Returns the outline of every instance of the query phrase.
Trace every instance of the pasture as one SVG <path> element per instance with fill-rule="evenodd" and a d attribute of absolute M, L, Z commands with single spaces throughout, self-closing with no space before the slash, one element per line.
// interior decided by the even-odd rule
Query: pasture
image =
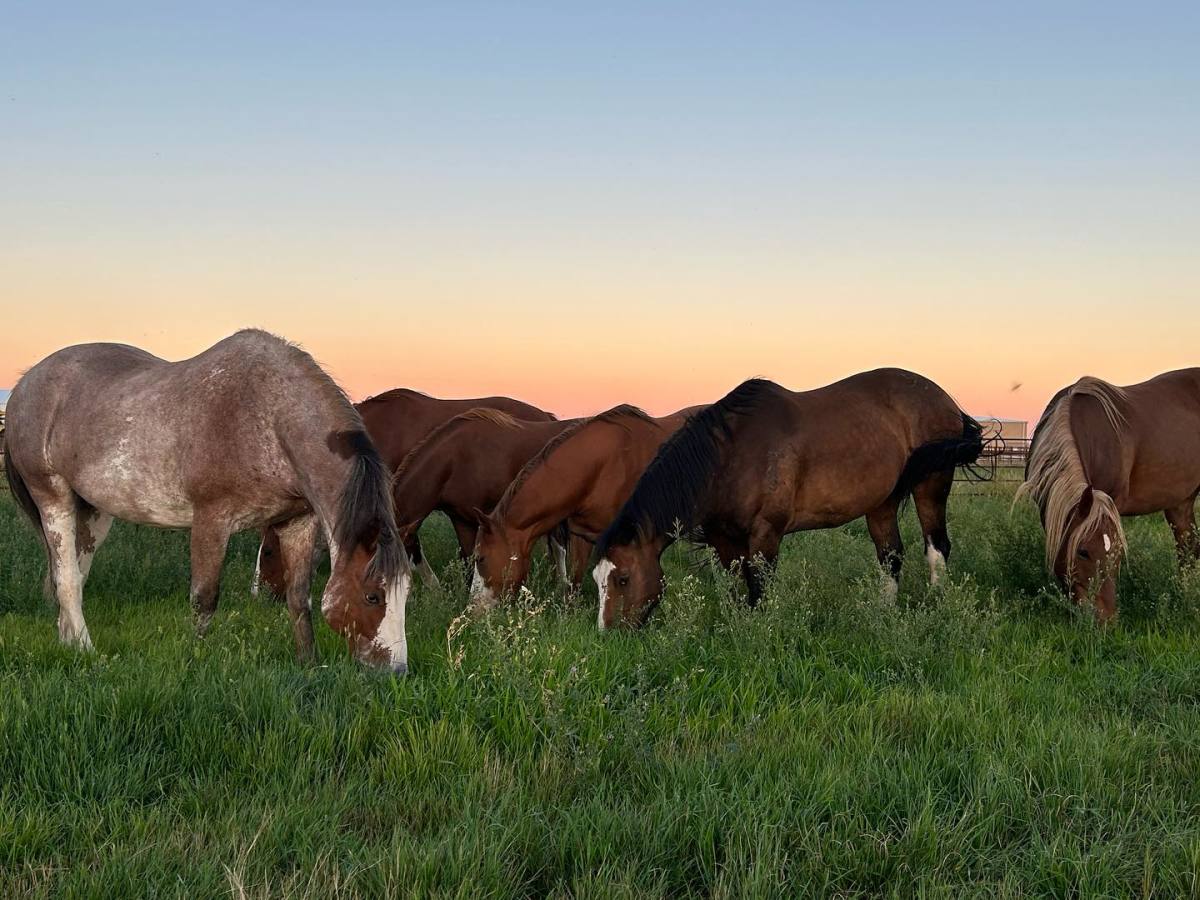
<path fill-rule="evenodd" d="M 1129 523 L 1130 556 L 1120 578 L 1121 619 L 1105 631 L 1061 600 L 1044 573 L 1037 516 L 998 489 L 950 501 L 950 581 L 930 590 L 913 509 L 902 515 L 907 557 L 898 603 L 883 601 L 873 548 L 862 524 L 789 537 L 763 606 L 750 612 L 733 600 L 742 584 L 682 546 L 670 550 L 668 597 L 642 634 L 600 634 L 592 583 L 578 600 L 565 597 L 541 558 L 531 581 L 532 594 L 476 623 L 459 619 L 466 593 L 448 523 L 437 517 L 421 533 L 428 557 L 445 573 L 441 592 L 418 585 L 408 608 L 411 677 L 399 681 L 359 667 L 328 627 L 318 626 L 319 668 L 297 666 L 285 609 L 248 594 L 256 541 L 244 534 L 231 546 L 219 612 L 206 639 L 195 638 L 187 600 L 187 535 L 120 524 L 97 558 L 84 605 L 97 652 L 84 654 L 59 646 L 53 612 L 41 596 L 42 554 L 7 493 L 0 493 L 0 896 L 719 896 L 1182 896 L 1200 893 L 1200 571 L 1176 572 L 1171 537 L 1160 516 Z"/>

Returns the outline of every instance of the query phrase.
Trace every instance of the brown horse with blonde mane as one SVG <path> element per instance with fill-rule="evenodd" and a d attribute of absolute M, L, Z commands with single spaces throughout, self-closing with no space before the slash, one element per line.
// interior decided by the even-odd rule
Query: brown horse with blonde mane
<path fill-rule="evenodd" d="M 492 510 L 518 473 L 547 443 L 580 420 L 526 422 L 494 409 L 475 409 L 457 416 L 439 427 L 408 454 L 395 473 L 393 491 L 398 531 L 406 548 L 412 544 L 424 519 L 434 511 L 442 511 L 450 519 L 458 540 L 461 560 L 467 560 L 475 547 L 479 518 Z M 547 537 L 558 560 L 561 574 L 566 578 L 566 545 L 553 530 Z"/>
<path fill-rule="evenodd" d="M 1027 496 L 1038 505 L 1046 535 L 1046 566 L 1077 603 L 1092 600 L 1098 620 L 1109 621 L 1116 613 L 1116 584 L 1126 544 L 1121 517 L 1163 512 L 1174 536 L 1180 563 L 1200 558 L 1200 545 L 1194 517 L 1195 502 L 1200 489 L 1200 368 L 1172 371 L 1128 387 L 1118 387 L 1088 376 L 1053 396 L 1035 430 L 1020 496 Z"/>
<path fill-rule="evenodd" d="M 981 429 L 940 387 L 923 377 L 897 368 L 861 373 L 819 389 L 796 393 L 766 380 L 748 380 L 718 402 L 694 416 L 664 444 L 597 545 L 598 563 L 594 570 L 600 598 L 598 625 L 642 625 L 660 600 L 664 589 L 661 554 L 679 536 L 711 545 L 725 566 L 740 562 L 752 606 L 762 594 L 765 579 L 775 564 L 783 536 L 794 531 L 835 527 L 864 515 L 891 593 L 896 591 L 903 552 L 897 516 L 903 501 L 912 494 L 923 531 L 931 578 L 935 583 L 950 553 L 945 510 L 956 466 L 973 463 L 982 451 Z"/>
<path fill-rule="evenodd" d="M 441 425 L 458 415 L 477 408 L 494 409 L 525 421 L 534 422 L 555 421 L 554 415 L 522 401 L 500 396 L 466 399 L 440 399 L 409 388 L 396 388 L 362 401 L 355 407 L 389 471 L 394 471 L 412 449 Z M 285 591 L 286 577 L 279 554 L 279 538 L 275 527 L 263 529 L 251 591 L 255 596 L 263 583 L 275 596 L 282 597 Z M 426 583 L 437 584 L 437 578 L 424 556 L 419 540 L 414 536 L 407 545 L 412 564 Z"/>
<path fill-rule="evenodd" d="M 586 570 L 591 544 L 603 532 L 634 486 L 640 474 L 660 446 L 698 406 L 655 419 L 634 406 L 623 405 L 581 421 L 559 434 L 525 465 L 489 515 L 480 515 L 475 551 L 476 566 L 472 586 L 472 602 L 481 607 L 493 606 L 501 595 L 518 590 L 528 576 L 531 549 L 535 541 L 565 520 L 571 537 L 570 579 L 578 587 Z"/>

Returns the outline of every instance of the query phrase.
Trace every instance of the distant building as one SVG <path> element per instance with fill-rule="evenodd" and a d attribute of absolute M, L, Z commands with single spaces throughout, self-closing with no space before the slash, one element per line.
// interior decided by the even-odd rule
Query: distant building
<path fill-rule="evenodd" d="M 1024 420 L 1011 419 L 992 416 L 975 416 L 976 420 L 983 426 L 984 433 L 986 437 L 998 436 L 1006 440 L 1023 440 L 1028 438 L 1028 422 Z"/>

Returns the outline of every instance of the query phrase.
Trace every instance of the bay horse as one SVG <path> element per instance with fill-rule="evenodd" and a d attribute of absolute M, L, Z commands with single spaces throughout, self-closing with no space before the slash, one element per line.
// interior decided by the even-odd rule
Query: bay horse
<path fill-rule="evenodd" d="M 95 554 L 115 518 L 167 528 L 190 528 L 191 598 L 200 635 L 204 633 L 217 607 L 221 573 L 228 539 L 236 531 L 280 522 L 280 547 L 288 566 L 287 600 L 299 659 L 314 657 L 310 601 L 312 547 L 320 530 L 334 549 L 332 573 L 321 600 L 326 622 L 345 637 L 358 660 L 402 673 L 407 669 L 405 606 L 411 580 L 409 563 L 396 535 L 387 470 L 353 406 L 329 376 L 301 349 L 263 331 L 244 329 L 190 359 L 171 363 L 129 345 L 102 343 L 65 347 L 35 365 L 17 382 L 6 408 L 5 469 L 11 491 L 40 534 L 59 606 L 58 629 L 62 642 L 89 650 L 93 645 L 82 612 L 83 588 Z"/>
<path fill-rule="evenodd" d="M 476 408 L 490 408 L 529 422 L 556 421 L 555 415 L 530 404 L 507 397 L 497 396 L 468 399 L 442 399 L 408 388 L 395 388 L 362 401 L 356 406 L 368 433 L 389 470 L 394 471 L 414 447 L 426 438 L 438 427 L 456 416 Z M 262 583 L 277 597 L 283 597 L 286 587 L 286 577 L 279 555 L 279 540 L 275 527 L 263 528 L 251 590 L 256 597 Z M 437 585 L 438 579 L 425 557 L 418 538 L 414 534 L 405 546 L 413 565 L 426 584 Z"/>
<path fill-rule="evenodd" d="M 407 549 L 425 518 L 436 510 L 445 513 L 451 521 L 459 543 L 460 558 L 466 562 L 475 547 L 479 518 L 492 510 L 520 470 L 543 446 L 580 420 L 522 421 L 498 410 L 480 408 L 459 415 L 439 427 L 411 451 L 396 471 L 392 485 L 398 531 Z M 568 578 L 566 569 L 567 543 L 555 530 L 547 535 L 564 581 Z"/>
<path fill-rule="evenodd" d="M 1037 503 L 1046 536 L 1046 566 L 1077 604 L 1092 599 L 1097 620 L 1107 622 L 1116 614 L 1116 586 L 1120 565 L 1127 548 L 1121 517 L 1163 512 L 1173 533 L 1180 564 L 1200 557 L 1200 545 L 1194 517 L 1195 500 L 1200 490 L 1200 367 L 1168 372 L 1134 385 L 1119 387 L 1089 376 L 1058 392 L 1048 404 L 1035 430 L 1026 467 L 1026 480 L 1017 494 Z"/>
<path fill-rule="evenodd" d="M 642 470 L 665 440 L 681 425 L 696 406 L 656 419 L 634 406 L 621 405 L 572 425 L 546 444 L 519 472 L 489 515 L 480 514 L 474 551 L 475 569 L 471 588 L 473 604 L 478 608 L 493 607 L 501 596 L 518 590 L 527 578 L 533 544 L 565 520 L 571 538 L 570 579 L 578 587 L 584 576 L 592 542 L 602 533 L 630 492 Z"/>
<path fill-rule="evenodd" d="M 599 590 L 598 627 L 643 625 L 665 589 L 660 555 L 679 536 L 711 545 L 724 566 L 740 563 L 751 606 L 756 603 L 775 564 L 783 536 L 794 531 L 837 527 L 864 515 L 890 595 L 896 592 L 903 552 L 897 516 L 903 500 L 912 494 L 923 533 L 931 580 L 937 581 L 951 550 L 946 527 L 946 506 L 956 466 L 973 463 L 982 451 L 981 428 L 934 382 L 906 370 L 888 368 L 857 374 L 816 390 L 794 392 L 760 378 L 744 382 L 715 404 L 693 416 L 661 448 L 596 546 L 598 562 L 592 573 Z"/>

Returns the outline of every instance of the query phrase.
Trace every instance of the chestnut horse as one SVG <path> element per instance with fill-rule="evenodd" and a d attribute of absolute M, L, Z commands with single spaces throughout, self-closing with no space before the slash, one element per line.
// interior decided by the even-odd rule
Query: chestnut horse
<path fill-rule="evenodd" d="M 1046 566 L 1077 603 L 1092 598 L 1098 620 L 1107 622 L 1116 612 L 1116 582 L 1126 543 L 1121 517 L 1163 512 L 1173 532 L 1180 563 L 1200 558 L 1200 546 L 1193 510 L 1200 487 L 1200 367 L 1169 372 L 1135 385 L 1118 387 L 1088 376 L 1053 396 L 1035 430 L 1020 496 L 1029 496 L 1038 506 L 1046 535 Z"/>
<path fill-rule="evenodd" d="M 748 587 L 750 605 L 756 603 L 777 558 L 782 537 L 794 531 L 836 527 L 864 515 L 891 593 L 897 589 L 903 550 L 897 518 L 902 502 L 911 492 L 922 528 L 932 582 L 936 582 L 951 550 L 946 528 L 946 506 L 956 466 L 974 462 L 982 451 L 981 429 L 940 387 L 924 377 L 899 369 L 881 369 L 855 375 L 818 389 L 795 393 L 767 380 L 749 380 L 688 421 L 660 450 L 599 542 L 594 576 L 599 589 L 599 628 L 643 624 L 661 598 L 664 586 L 660 557 L 678 536 L 710 544 L 726 567 L 739 562 Z"/>
<path fill-rule="evenodd" d="M 389 470 L 394 471 L 414 447 L 451 418 L 475 408 L 495 409 L 526 421 L 555 421 L 554 415 L 524 402 L 506 397 L 490 397 L 470 399 L 439 399 L 408 388 L 397 388 L 364 400 L 356 406 L 368 433 Z M 251 591 L 256 596 L 261 582 L 275 595 L 282 598 L 287 580 L 279 556 L 278 536 L 274 528 L 269 527 L 263 530 Z M 414 534 L 407 547 L 413 565 L 426 583 L 437 584 L 437 578 L 424 556 L 419 540 Z"/>
<path fill-rule="evenodd" d="M 287 598 L 298 656 L 305 660 L 314 654 L 310 601 L 312 547 L 319 529 L 334 549 L 332 574 L 323 594 L 322 610 L 330 626 L 345 636 L 358 659 L 402 673 L 407 667 L 405 608 L 411 569 L 396 535 L 387 471 L 352 404 L 306 352 L 264 331 L 240 331 L 191 359 L 171 363 L 136 348 L 117 344 L 85 344 L 60 350 L 32 367 L 19 381 L 7 405 L 5 468 L 11 490 L 41 536 L 59 606 L 58 631 L 62 642 L 90 650 L 92 643 L 82 612 L 83 588 L 95 553 L 116 518 L 163 527 L 191 529 L 191 600 L 202 635 L 215 611 L 227 541 L 238 530 L 281 522 L 281 549 L 288 562 Z"/>
<path fill-rule="evenodd" d="M 493 606 L 501 595 L 518 590 L 528 575 L 531 549 L 535 541 L 565 520 L 571 539 L 571 583 L 576 586 L 582 581 L 592 543 L 603 532 L 634 486 L 641 472 L 660 446 L 696 407 L 654 419 L 636 407 L 623 405 L 582 421 L 563 431 L 525 465 L 489 515 L 481 515 L 475 547 L 476 564 L 472 586 L 472 601 L 479 607 Z"/>
<path fill-rule="evenodd" d="M 494 409 L 473 409 L 446 422 L 413 449 L 397 469 L 392 485 L 398 531 L 407 549 L 425 518 L 436 509 L 448 515 L 458 539 L 461 559 L 467 561 L 475 546 L 479 517 L 491 511 L 520 470 L 549 441 L 581 420 L 526 422 Z M 566 544 L 552 531 L 548 537 L 566 580 Z"/>

